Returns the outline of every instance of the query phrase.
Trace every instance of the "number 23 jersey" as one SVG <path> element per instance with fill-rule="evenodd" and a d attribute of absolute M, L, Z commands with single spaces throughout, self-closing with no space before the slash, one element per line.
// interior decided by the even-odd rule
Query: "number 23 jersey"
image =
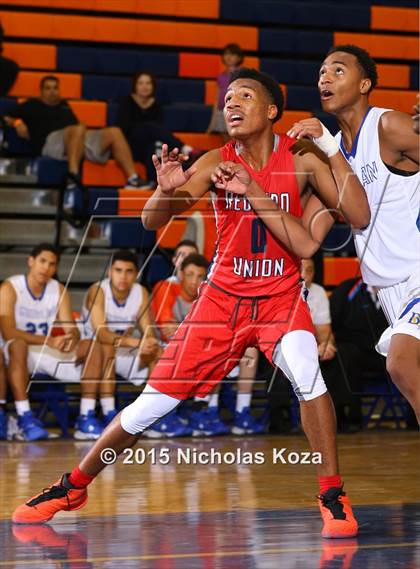
<path fill-rule="evenodd" d="M 60 296 L 60 286 L 58 281 L 54 279 L 48 281 L 41 296 L 36 298 L 28 287 L 26 275 L 14 275 L 6 280 L 12 284 L 16 294 L 15 313 L 15 321 L 17 329 L 29 333 L 43 335 L 47 335 L 50 327 L 54 323 L 58 309 Z"/>
<path fill-rule="evenodd" d="M 218 238 L 215 253 L 208 274 L 208 280 L 226 291 L 239 296 L 268 296 L 280 294 L 296 286 L 300 278 L 300 259 L 288 250 L 273 234 L 256 214 L 245 197 L 228 191 L 213 188 L 211 193 L 215 215 Z M 223 161 L 231 161 L 242 164 L 252 177 L 270 198 L 282 209 L 297 217 L 301 217 L 302 213 L 299 188 L 296 177 L 293 158 L 290 148 L 296 141 L 284 135 L 276 136 L 274 149 L 266 166 L 260 171 L 253 170 L 236 151 L 235 142 L 231 141 L 220 149 Z"/>

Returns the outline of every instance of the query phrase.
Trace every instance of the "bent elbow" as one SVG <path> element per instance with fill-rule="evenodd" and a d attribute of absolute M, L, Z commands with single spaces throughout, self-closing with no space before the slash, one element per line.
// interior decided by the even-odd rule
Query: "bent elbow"
<path fill-rule="evenodd" d="M 371 218 L 371 213 L 369 208 L 368 211 L 360 213 L 357 217 L 352 224 L 353 228 L 358 229 L 364 229 L 370 224 Z"/>

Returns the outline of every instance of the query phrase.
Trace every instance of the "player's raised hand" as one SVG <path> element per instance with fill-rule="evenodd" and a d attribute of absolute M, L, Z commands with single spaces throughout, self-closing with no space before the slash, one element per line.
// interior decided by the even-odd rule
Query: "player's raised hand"
<path fill-rule="evenodd" d="M 288 136 L 299 139 L 304 137 L 317 138 L 321 137 L 323 134 L 323 126 L 321 122 L 316 118 L 308 118 L 294 123 L 291 129 L 287 133 Z"/>
<path fill-rule="evenodd" d="M 185 184 L 195 172 L 196 170 L 194 166 L 184 171 L 182 168 L 182 164 L 190 158 L 186 155 L 181 153 L 178 148 L 175 148 L 169 152 L 168 145 L 163 143 L 161 159 L 159 159 L 156 154 L 152 154 L 152 160 L 157 173 L 157 179 L 160 189 L 164 192 L 170 193 L 177 188 Z"/>
<path fill-rule="evenodd" d="M 246 194 L 249 186 L 252 182 L 252 179 L 250 175 L 243 165 L 229 161 L 221 162 L 215 169 L 211 177 L 211 179 L 216 188 L 224 190 L 230 191 L 236 194 L 242 195 Z"/>
<path fill-rule="evenodd" d="M 316 118 L 307 118 L 309 119 L 304 119 L 295 123 L 287 133 L 288 136 L 298 139 L 308 138 L 326 154 L 329 158 L 339 152 L 339 145 L 327 128 Z"/>

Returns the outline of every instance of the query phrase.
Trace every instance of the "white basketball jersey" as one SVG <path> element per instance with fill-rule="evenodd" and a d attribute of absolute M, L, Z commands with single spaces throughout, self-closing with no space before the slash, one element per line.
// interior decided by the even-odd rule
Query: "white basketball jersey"
<path fill-rule="evenodd" d="M 419 173 L 408 176 L 399 175 L 390 171 L 381 159 L 378 128 L 380 117 L 390 109 L 372 107 L 368 111 L 362 123 L 350 154 L 345 151 L 340 131 L 335 137 L 340 145 L 341 151 L 358 177 L 366 192 L 371 212 L 371 222 L 366 228 L 353 231 L 356 250 L 360 260 L 363 279 L 369 285 L 380 287 L 387 287 L 406 280 L 418 268 L 420 260 L 420 235 L 417 223 L 419 213 L 420 199 L 419 185 L 420 177 Z"/>
<path fill-rule="evenodd" d="M 60 286 L 58 280 L 52 279 L 46 284 L 43 292 L 40 297 L 35 297 L 29 288 L 26 275 L 16 275 L 7 279 L 12 285 L 16 293 L 15 314 L 16 329 L 29 333 L 43 335 L 48 335 L 49 329 L 55 321 L 60 299 Z"/>
<path fill-rule="evenodd" d="M 119 304 L 113 295 L 110 281 L 108 278 L 101 281 L 100 286 L 104 294 L 104 306 L 106 323 L 109 330 L 117 333 L 122 334 L 128 329 L 136 326 L 140 307 L 143 300 L 143 293 L 141 285 L 134 283 L 124 303 Z M 87 298 L 84 299 L 82 310 L 82 319 L 84 323 L 84 338 L 92 338 L 95 334 L 91 319 L 90 313 L 86 306 L 87 302 Z"/>

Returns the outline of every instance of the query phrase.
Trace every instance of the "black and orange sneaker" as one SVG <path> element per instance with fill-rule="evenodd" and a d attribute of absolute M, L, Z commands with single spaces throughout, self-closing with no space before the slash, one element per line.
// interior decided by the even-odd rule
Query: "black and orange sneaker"
<path fill-rule="evenodd" d="M 327 538 L 347 538 L 356 537 L 358 530 L 358 524 L 354 516 L 349 499 L 341 487 L 334 487 L 318 497 L 319 506 L 324 524 L 322 531 L 322 537 Z"/>
<path fill-rule="evenodd" d="M 86 504 L 88 497 L 86 488 L 76 488 L 72 486 L 68 480 L 68 474 L 64 474 L 61 479 L 32 498 L 24 504 L 17 507 L 13 514 L 12 521 L 19 524 L 37 524 L 49 521 L 58 511 L 70 511 L 80 509 Z"/>

